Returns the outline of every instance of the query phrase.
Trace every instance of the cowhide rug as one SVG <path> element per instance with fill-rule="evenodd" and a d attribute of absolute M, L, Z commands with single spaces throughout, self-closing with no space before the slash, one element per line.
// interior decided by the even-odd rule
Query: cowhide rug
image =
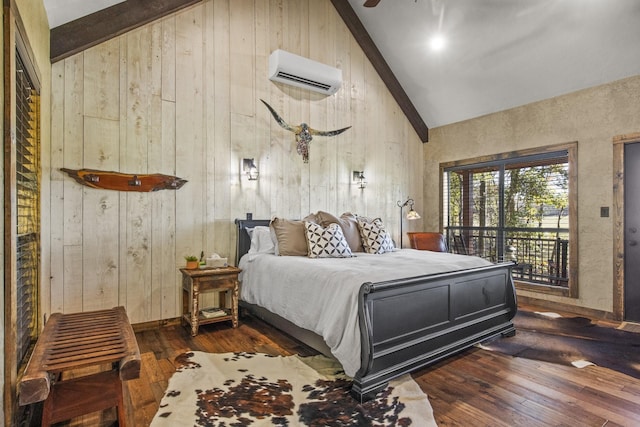
<path fill-rule="evenodd" d="M 482 343 L 480 347 L 488 350 L 500 352 L 514 356 L 573 366 L 580 368 L 591 365 L 609 368 L 640 379 L 640 334 L 598 325 L 585 317 L 563 317 L 553 313 L 539 313 L 519 310 L 514 319 L 517 334 L 513 337 L 501 337 Z"/>
<path fill-rule="evenodd" d="M 159 408 L 151 424 L 152 427 L 199 426 L 354 426 L 436 426 L 428 398 L 410 376 L 406 375 L 394 381 L 373 400 L 360 404 L 348 394 L 352 382 L 342 372 L 337 362 L 323 356 L 304 358 L 296 356 L 280 357 L 250 353 L 232 353 L 216 354 L 200 352 L 189 352 L 176 358 L 177 370 L 171 378 Z"/>

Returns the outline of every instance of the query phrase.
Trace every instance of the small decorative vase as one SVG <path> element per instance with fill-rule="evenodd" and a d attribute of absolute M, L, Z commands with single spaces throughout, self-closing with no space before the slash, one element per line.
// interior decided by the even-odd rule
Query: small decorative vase
<path fill-rule="evenodd" d="M 186 269 L 198 269 L 199 267 L 199 262 L 197 261 L 187 261 L 186 264 Z"/>

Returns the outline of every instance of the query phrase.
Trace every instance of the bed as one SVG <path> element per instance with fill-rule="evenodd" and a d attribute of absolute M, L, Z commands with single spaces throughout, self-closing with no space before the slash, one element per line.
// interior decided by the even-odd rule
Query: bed
<path fill-rule="evenodd" d="M 512 321 L 517 309 L 516 295 L 511 275 L 512 263 L 493 264 L 475 257 L 409 249 L 381 255 L 361 254 L 347 260 L 311 260 L 304 257 L 286 257 L 269 254 L 248 254 L 251 244 L 250 229 L 269 225 L 269 220 L 237 220 L 237 265 L 242 269 L 240 307 L 324 354 L 337 358 L 353 381 L 351 394 L 360 401 L 368 400 L 387 385 L 389 380 L 441 360 L 489 338 L 499 335 L 511 336 L 516 333 Z M 440 264 L 435 273 L 426 266 Z"/>

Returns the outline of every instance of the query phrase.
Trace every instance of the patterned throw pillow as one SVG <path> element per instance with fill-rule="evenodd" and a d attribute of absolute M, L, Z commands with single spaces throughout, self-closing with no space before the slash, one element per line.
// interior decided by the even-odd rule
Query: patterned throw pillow
<path fill-rule="evenodd" d="M 317 221 L 313 221 L 325 227 L 332 223 L 337 223 L 341 228 L 346 240 L 349 245 L 352 252 L 364 252 L 360 234 L 357 222 L 356 215 L 349 213 L 343 213 L 339 218 L 329 213 L 322 211 L 318 211 L 316 215 Z"/>
<path fill-rule="evenodd" d="M 377 218 L 373 220 L 369 220 L 366 218 L 358 217 L 357 219 L 363 245 L 365 252 L 375 254 L 382 254 L 388 252 L 392 252 L 394 249 L 394 245 L 390 234 L 385 230 L 384 225 L 381 219 Z"/>
<path fill-rule="evenodd" d="M 320 225 L 305 221 L 304 223 L 305 227 L 308 246 L 308 258 L 334 258 L 353 257 L 352 253 L 340 226 L 334 223 L 324 228 Z"/>

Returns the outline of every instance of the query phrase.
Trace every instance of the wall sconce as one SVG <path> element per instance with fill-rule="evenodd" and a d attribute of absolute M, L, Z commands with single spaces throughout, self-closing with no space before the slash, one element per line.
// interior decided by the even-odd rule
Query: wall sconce
<path fill-rule="evenodd" d="M 353 171 L 353 181 L 355 182 L 359 189 L 363 190 L 367 186 L 367 182 L 363 171 Z"/>
<path fill-rule="evenodd" d="M 398 200 L 397 205 L 400 209 L 400 247 L 402 250 L 403 244 L 403 234 L 402 230 L 403 218 L 402 211 L 404 207 L 409 206 L 409 211 L 406 216 L 406 220 L 416 220 L 421 218 L 419 214 L 413 209 L 414 204 L 414 200 L 411 198 L 409 198 L 403 203 Z"/>
<path fill-rule="evenodd" d="M 249 159 L 250 158 L 244 158 L 243 161 L 243 171 L 246 175 L 250 181 L 254 181 L 258 179 L 259 173 L 259 172 L 253 158 Z"/>

